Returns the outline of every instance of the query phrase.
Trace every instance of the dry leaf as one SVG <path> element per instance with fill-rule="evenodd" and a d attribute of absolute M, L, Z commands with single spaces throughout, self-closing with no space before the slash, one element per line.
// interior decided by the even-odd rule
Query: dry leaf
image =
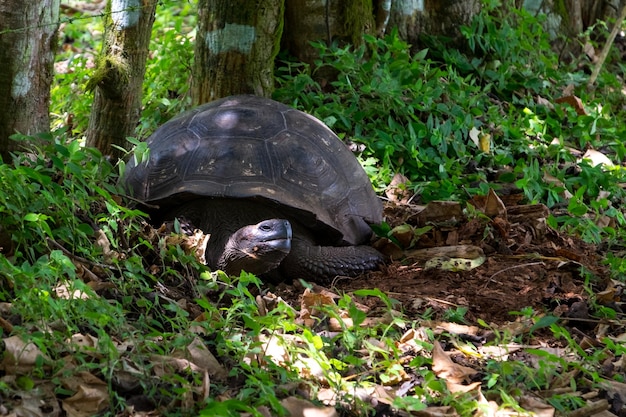
<path fill-rule="evenodd" d="M 495 417 L 498 413 L 499 406 L 496 402 L 487 400 L 479 389 L 478 394 L 478 404 L 481 405 L 477 409 L 476 417 Z M 510 415 L 516 415 L 514 412 Z"/>
<path fill-rule="evenodd" d="M 481 134 L 479 140 L 481 152 L 482 151 L 485 153 L 490 153 L 491 145 L 491 135 L 486 133 L 482 133 L 484 134 Z"/>
<path fill-rule="evenodd" d="M 551 110 L 554 110 L 554 106 L 549 100 L 544 98 L 541 96 L 537 96 L 536 101 L 537 105 L 542 105 L 546 107 Z"/>
<path fill-rule="evenodd" d="M 585 115 L 587 114 L 582 102 L 577 96 L 573 95 L 567 95 L 569 96 L 564 96 L 559 98 L 555 100 L 555 102 L 561 104 L 561 103 L 565 103 L 571 105 L 575 110 L 578 115 Z"/>
<path fill-rule="evenodd" d="M 76 392 L 73 396 L 62 400 L 62 406 L 68 417 L 88 417 L 96 415 L 109 407 L 109 400 L 108 385 L 103 381 L 88 372 L 82 372 L 71 377 L 63 378 L 62 382 L 65 388 Z"/>
<path fill-rule="evenodd" d="M 415 221 L 420 228 L 431 223 L 440 223 L 444 222 L 447 224 L 453 224 L 464 219 L 463 208 L 459 202 L 449 201 L 431 201 L 421 211 L 410 219 L 415 218 Z"/>
<path fill-rule="evenodd" d="M 200 339 L 196 337 L 186 348 L 185 357 L 189 359 L 200 369 L 208 373 L 212 377 L 217 380 L 224 380 L 228 377 L 228 372 L 219 362 Z"/>
<path fill-rule="evenodd" d="M 469 136 L 472 141 L 477 148 L 481 149 L 480 144 L 480 130 L 478 129 L 474 126 L 469 132 Z"/>
<path fill-rule="evenodd" d="M 397 348 L 402 352 L 410 352 L 417 353 L 423 349 L 423 344 L 417 342 L 423 342 L 428 340 L 428 335 L 427 337 L 426 332 L 421 329 L 414 329 L 412 328 L 405 332 L 400 339 L 396 344 Z"/>
<path fill-rule="evenodd" d="M 555 409 L 551 406 L 541 399 L 537 397 L 528 395 L 523 395 L 519 401 L 520 405 L 526 410 L 532 412 L 534 416 L 541 417 L 553 417 L 555 413 Z"/>
<path fill-rule="evenodd" d="M 0 415 L 10 417 L 56 417 L 62 414 L 61 408 L 55 392 L 57 385 L 51 382 L 38 381 L 35 389 L 21 390 L 11 390 L 11 395 L 5 395 L 0 402 Z M 15 387 L 16 383 L 17 377 L 13 375 L 5 375 L 0 380 L 4 384 L 8 387 Z"/>
<path fill-rule="evenodd" d="M 67 300 L 74 299 L 78 299 L 85 300 L 89 298 L 88 294 L 81 290 L 73 289 L 73 285 L 67 283 L 63 283 L 58 285 L 53 289 L 58 298 Z"/>
<path fill-rule="evenodd" d="M 505 205 L 495 192 L 490 187 L 483 209 L 484 214 L 491 218 L 500 217 L 507 219 L 507 211 Z"/>
<path fill-rule="evenodd" d="M 70 339 L 70 344 L 75 350 L 79 350 L 87 354 L 90 354 L 90 352 L 97 352 L 98 342 L 98 338 L 88 334 L 83 334 L 77 333 L 72 335 Z"/>
<path fill-rule="evenodd" d="M 441 406 L 437 407 L 428 407 L 425 409 L 411 412 L 411 416 L 422 417 L 445 417 L 447 416 L 454 417 L 458 416 L 455 409 L 451 406 Z"/>
<path fill-rule="evenodd" d="M 545 182 L 564 189 L 562 193 L 563 198 L 567 199 L 571 199 L 573 196 L 565 186 L 563 182 L 559 179 L 558 178 L 553 176 L 547 172 L 544 172 L 543 177 L 544 182 Z"/>
<path fill-rule="evenodd" d="M 44 357 L 47 362 L 48 359 L 34 343 L 30 342 L 25 342 L 18 336 L 12 336 L 7 338 L 3 339 L 4 345 L 4 354 L 0 368 L 5 370 L 6 373 L 11 374 L 24 374 L 29 372 L 35 365 L 40 357 Z"/>
<path fill-rule="evenodd" d="M 445 379 L 454 384 L 460 384 L 464 382 L 468 382 L 477 372 L 477 370 L 454 363 L 443 350 L 440 344 L 436 341 L 434 344 L 432 356 L 433 365 L 432 369 L 438 377 Z"/>
<path fill-rule="evenodd" d="M 400 244 L 402 248 L 406 248 L 410 247 L 412 243 L 415 236 L 414 228 L 410 225 L 404 223 L 395 227 L 391 231 L 391 236 L 397 240 Z"/>
<path fill-rule="evenodd" d="M 111 250 L 111 246 L 108 238 L 102 229 L 97 229 L 95 232 L 96 239 L 95 240 L 95 245 L 101 248 L 105 262 L 110 264 L 114 260 L 119 258 L 119 253 L 115 251 Z"/>
<path fill-rule="evenodd" d="M 149 359 L 153 365 L 153 371 L 156 376 L 161 377 L 179 372 L 199 372 L 203 370 L 189 359 L 178 358 L 160 355 L 151 355 Z"/>
<path fill-rule="evenodd" d="M 614 165 L 612 161 L 605 155 L 603 153 L 593 149 L 588 149 L 581 158 L 588 160 L 591 164 L 593 166 L 603 165 L 605 167 L 613 167 Z"/>
<path fill-rule="evenodd" d="M 446 380 L 446 386 L 450 392 L 455 393 L 466 393 L 475 390 L 481 386 L 481 382 L 475 382 L 468 384 L 467 385 L 453 382 L 449 381 L 451 380 Z"/>
<path fill-rule="evenodd" d="M 401 204 L 409 204 L 412 194 L 408 189 L 407 185 L 409 182 L 408 178 L 401 174 L 396 173 L 385 191 L 385 194 L 389 201 L 395 202 Z"/>
<path fill-rule="evenodd" d="M 303 293 L 301 299 L 301 310 L 308 310 L 311 315 L 317 315 L 320 311 L 320 307 L 325 306 L 335 306 L 334 298 L 327 294 L 316 292 L 312 292 L 307 288 Z"/>

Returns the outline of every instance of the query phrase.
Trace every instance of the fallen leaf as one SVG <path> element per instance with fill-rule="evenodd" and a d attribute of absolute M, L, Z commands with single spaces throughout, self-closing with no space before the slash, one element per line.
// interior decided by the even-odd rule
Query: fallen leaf
<path fill-rule="evenodd" d="M 406 248 L 410 247 L 412 243 L 415 236 L 415 231 L 413 227 L 405 223 L 397 226 L 392 229 L 390 233 L 392 237 L 396 239 L 402 248 Z"/>
<path fill-rule="evenodd" d="M 109 407 L 109 400 L 108 385 L 103 381 L 88 372 L 81 372 L 70 377 L 62 378 L 62 383 L 65 388 L 75 392 L 73 396 L 67 398 L 62 401 L 62 409 L 66 412 L 68 417 L 88 417 L 93 416 L 103 411 Z"/>
<path fill-rule="evenodd" d="M 480 149 L 480 138 L 479 140 L 480 134 L 480 130 L 478 129 L 474 126 L 469 132 L 469 136 L 472 141 L 476 147 Z"/>
<path fill-rule="evenodd" d="M 505 219 L 507 218 L 507 211 L 505 205 L 495 192 L 494 190 L 490 188 L 483 209 L 484 214 L 490 218 L 501 217 Z"/>
<path fill-rule="evenodd" d="M 476 268 L 480 266 L 485 262 L 486 258 L 483 257 L 474 259 L 456 258 L 439 257 L 428 260 L 425 264 L 424 269 L 426 270 L 435 268 L 440 270 L 457 272 L 460 271 L 468 271 Z"/>
<path fill-rule="evenodd" d="M 538 105 L 542 105 L 546 107 L 551 110 L 554 110 L 554 105 L 547 99 L 541 96 L 537 96 L 536 101 L 536 102 Z"/>
<path fill-rule="evenodd" d="M 435 341 L 433 349 L 432 358 L 433 364 L 432 368 L 436 375 L 454 384 L 460 384 L 464 382 L 468 382 L 477 372 L 477 370 L 454 363 L 443 350 L 439 342 Z"/>
<path fill-rule="evenodd" d="M 479 138 L 479 142 L 481 151 L 488 154 L 490 153 L 491 145 L 491 135 L 487 133 L 482 133 Z"/>
<path fill-rule="evenodd" d="M 451 380 L 446 380 L 446 386 L 450 392 L 455 393 L 466 393 L 475 390 L 481 386 L 481 382 L 475 382 L 468 384 L 462 384 L 449 381 Z"/>
<path fill-rule="evenodd" d="M 582 101 L 577 96 L 573 95 L 568 95 L 559 98 L 555 100 L 555 102 L 560 104 L 565 103 L 571 105 L 575 110 L 578 115 L 585 115 L 587 114 L 584 108 Z"/>
<path fill-rule="evenodd" d="M 325 306 L 331 306 L 335 305 L 333 297 L 329 293 L 314 292 L 307 288 L 306 287 L 301 297 L 301 304 L 299 320 L 301 320 L 306 326 L 312 326 L 315 322 L 314 317 L 317 317 L 320 313 L 320 307 Z"/>
<path fill-rule="evenodd" d="M 402 335 L 400 339 L 396 344 L 397 348 L 402 352 L 408 352 L 410 351 L 415 353 L 420 352 L 423 348 L 423 344 L 418 342 L 424 342 L 428 340 L 428 337 L 426 333 L 423 329 L 417 329 L 411 328 Z"/>
<path fill-rule="evenodd" d="M 555 409 L 540 398 L 535 396 L 527 395 L 523 395 L 519 401 L 520 405 L 527 411 L 532 412 L 534 416 L 541 417 L 553 417 L 555 413 Z"/>
<path fill-rule="evenodd" d="M 433 407 L 428 407 L 424 409 L 411 412 L 411 416 L 424 417 L 444 417 L 448 416 L 453 417 L 459 416 L 455 409 L 451 406 L 435 406 Z"/>
<path fill-rule="evenodd" d="M 409 182 L 408 178 L 402 174 L 396 173 L 387 187 L 385 191 L 385 195 L 390 201 L 402 204 L 409 204 L 412 194 L 408 189 L 407 185 Z"/>
<path fill-rule="evenodd" d="M 452 225 L 464 219 L 463 208 L 459 202 L 449 201 L 431 201 L 420 211 L 411 217 L 408 222 L 412 224 L 414 222 L 420 227 L 428 225 L 432 223 L 436 224 L 441 223 Z"/>
<path fill-rule="evenodd" d="M 110 263 L 114 260 L 119 258 L 119 253 L 115 251 L 111 250 L 111 246 L 110 242 L 108 238 L 102 229 L 97 229 L 95 232 L 96 239 L 95 240 L 95 245 L 101 249 L 104 259 L 106 263 Z"/>
<path fill-rule="evenodd" d="M 66 283 L 61 283 L 55 287 L 53 291 L 54 291 L 58 298 L 67 300 L 74 299 L 78 299 L 85 300 L 89 298 L 88 294 L 81 290 L 74 289 L 72 284 Z"/>
<path fill-rule="evenodd" d="M 207 372 L 212 377 L 217 380 L 225 380 L 228 375 L 228 371 L 224 368 L 201 340 L 196 337 L 192 341 L 186 348 L 184 355 L 189 359 L 200 369 Z"/>
<path fill-rule="evenodd" d="M 582 157 L 583 160 L 588 160 L 591 164 L 593 166 L 603 165 L 603 167 L 609 167 L 609 168 L 614 166 L 613 162 L 605 155 L 603 153 L 593 149 L 588 149 Z"/>
<path fill-rule="evenodd" d="M 40 358 L 44 358 L 45 362 L 49 360 L 34 343 L 24 341 L 18 336 L 13 336 L 3 339 L 4 345 L 4 353 L 0 368 L 5 370 L 6 373 L 11 374 L 18 374 L 22 375 L 30 372 Z"/>
<path fill-rule="evenodd" d="M 480 405 L 477 409 L 476 417 L 495 417 L 498 413 L 499 407 L 497 403 L 493 401 L 488 400 L 483 396 L 481 389 L 478 392 L 478 404 Z M 516 413 L 512 413 L 511 415 L 516 415 Z"/>

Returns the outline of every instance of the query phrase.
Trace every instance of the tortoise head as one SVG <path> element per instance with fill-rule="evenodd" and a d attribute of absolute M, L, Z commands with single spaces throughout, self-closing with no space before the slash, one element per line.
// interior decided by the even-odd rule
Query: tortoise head
<path fill-rule="evenodd" d="M 238 275 L 243 270 L 258 275 L 268 272 L 278 267 L 291 250 L 292 230 L 290 222 L 283 219 L 269 219 L 253 225 L 244 226 L 231 235 L 218 262 L 218 267 L 230 275 Z"/>

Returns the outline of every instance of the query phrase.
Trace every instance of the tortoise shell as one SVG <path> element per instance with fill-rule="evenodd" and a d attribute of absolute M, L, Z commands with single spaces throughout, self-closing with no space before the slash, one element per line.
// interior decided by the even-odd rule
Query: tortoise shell
<path fill-rule="evenodd" d="M 134 158 L 127 165 L 125 180 L 133 196 L 146 203 L 172 207 L 186 199 L 194 197 L 259 199 L 273 205 L 278 210 L 288 210 L 310 228 L 323 231 L 335 240 L 352 245 L 364 243 L 371 235 L 369 224 L 382 222 L 382 203 L 375 193 L 366 173 L 348 147 L 321 121 L 305 113 L 270 99 L 253 96 L 232 96 L 202 105 L 184 113 L 162 125 L 147 141 L 150 152 L 149 161 L 136 165 Z"/>

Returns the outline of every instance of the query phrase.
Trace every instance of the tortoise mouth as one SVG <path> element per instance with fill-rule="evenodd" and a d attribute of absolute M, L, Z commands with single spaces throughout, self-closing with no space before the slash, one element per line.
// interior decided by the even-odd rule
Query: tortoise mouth
<path fill-rule="evenodd" d="M 269 240 L 263 242 L 264 246 L 269 250 L 281 252 L 285 253 L 289 253 L 291 249 L 291 239 L 275 239 Z"/>
<path fill-rule="evenodd" d="M 252 242 L 255 242 L 255 252 L 267 253 L 268 252 L 275 252 L 288 253 L 291 249 L 291 243 L 293 234 L 291 225 L 289 221 L 282 219 L 270 219 L 261 222 L 252 227 Z"/>

